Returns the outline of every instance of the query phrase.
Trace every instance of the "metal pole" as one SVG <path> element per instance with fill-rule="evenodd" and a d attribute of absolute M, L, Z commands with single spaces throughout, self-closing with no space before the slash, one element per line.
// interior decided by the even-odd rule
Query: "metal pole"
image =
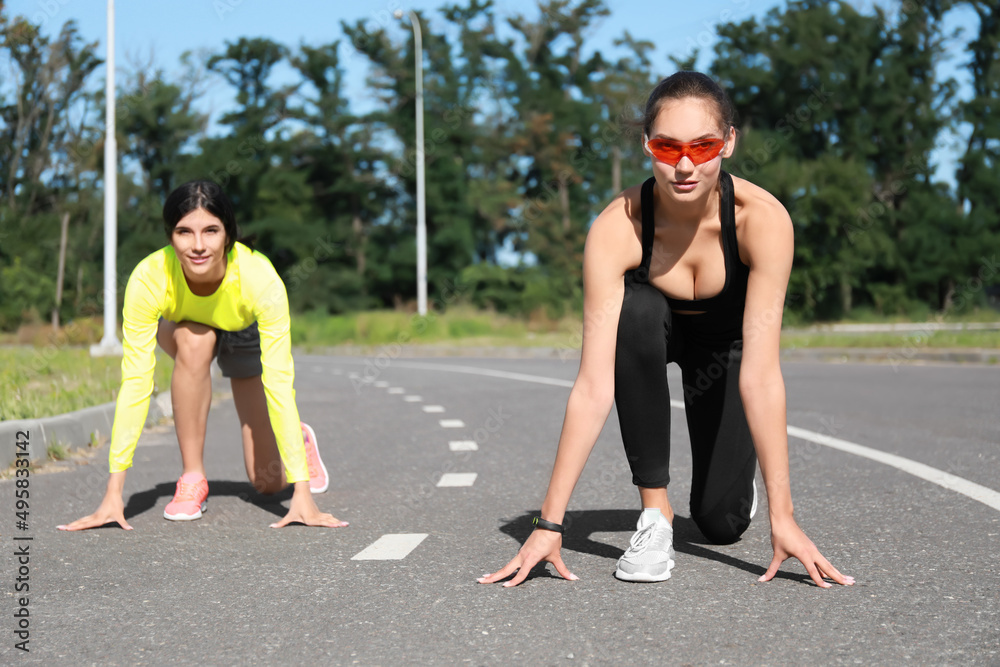
<path fill-rule="evenodd" d="M 425 157 L 424 142 L 422 64 L 422 37 L 419 19 L 414 10 L 408 12 L 414 35 L 416 91 L 416 136 L 417 222 L 417 269 L 418 313 L 424 317 L 427 312 L 427 253 L 425 199 Z M 396 10 L 395 14 L 397 18 L 402 18 L 402 10 Z"/>
<path fill-rule="evenodd" d="M 108 0 L 107 6 L 106 103 L 106 116 L 104 168 L 104 334 L 100 344 L 91 347 L 91 356 L 122 355 L 122 347 L 116 336 L 117 323 L 117 284 L 116 279 L 117 223 L 116 214 L 117 194 L 116 181 L 117 177 L 115 111 L 114 4 L 114 0 Z"/>

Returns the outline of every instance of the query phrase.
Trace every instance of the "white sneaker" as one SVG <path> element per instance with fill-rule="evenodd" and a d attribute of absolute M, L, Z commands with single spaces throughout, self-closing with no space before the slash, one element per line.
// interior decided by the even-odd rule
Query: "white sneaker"
<path fill-rule="evenodd" d="M 637 525 L 637 532 L 632 536 L 629 547 L 618 561 L 615 577 L 622 580 L 637 582 L 657 582 L 669 579 L 674 565 L 674 550 L 672 546 L 672 526 L 658 509 L 644 509 L 639 518 Z"/>

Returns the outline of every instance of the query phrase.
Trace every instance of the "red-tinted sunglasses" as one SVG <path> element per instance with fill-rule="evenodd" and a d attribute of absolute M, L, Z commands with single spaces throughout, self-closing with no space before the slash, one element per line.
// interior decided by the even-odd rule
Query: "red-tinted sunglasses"
<path fill-rule="evenodd" d="M 720 155 L 725 145 L 725 139 L 706 139 L 685 143 L 659 138 L 650 139 L 646 138 L 644 143 L 646 150 L 658 160 L 671 166 L 675 166 L 686 154 L 695 165 L 700 165 Z"/>

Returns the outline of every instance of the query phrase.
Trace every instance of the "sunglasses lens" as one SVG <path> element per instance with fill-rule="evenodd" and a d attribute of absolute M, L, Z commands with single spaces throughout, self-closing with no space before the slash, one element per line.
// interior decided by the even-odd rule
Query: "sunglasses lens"
<path fill-rule="evenodd" d="M 686 154 L 696 166 L 714 158 L 720 154 L 725 143 L 721 140 L 715 140 L 681 143 L 658 139 L 647 142 L 650 152 L 659 160 L 667 164 L 676 165 Z"/>

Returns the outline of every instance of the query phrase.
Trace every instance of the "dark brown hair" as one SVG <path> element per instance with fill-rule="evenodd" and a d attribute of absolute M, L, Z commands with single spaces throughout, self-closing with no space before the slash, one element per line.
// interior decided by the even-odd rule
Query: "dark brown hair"
<path fill-rule="evenodd" d="M 666 101 L 691 97 L 705 100 L 713 104 L 716 108 L 720 128 L 724 135 L 728 133 L 728 129 L 736 125 L 736 112 L 731 100 L 719 84 L 707 75 L 692 71 L 680 71 L 661 80 L 652 91 L 648 97 L 643 115 L 642 124 L 644 135 L 649 136 L 651 128 L 659 112 Z"/>

